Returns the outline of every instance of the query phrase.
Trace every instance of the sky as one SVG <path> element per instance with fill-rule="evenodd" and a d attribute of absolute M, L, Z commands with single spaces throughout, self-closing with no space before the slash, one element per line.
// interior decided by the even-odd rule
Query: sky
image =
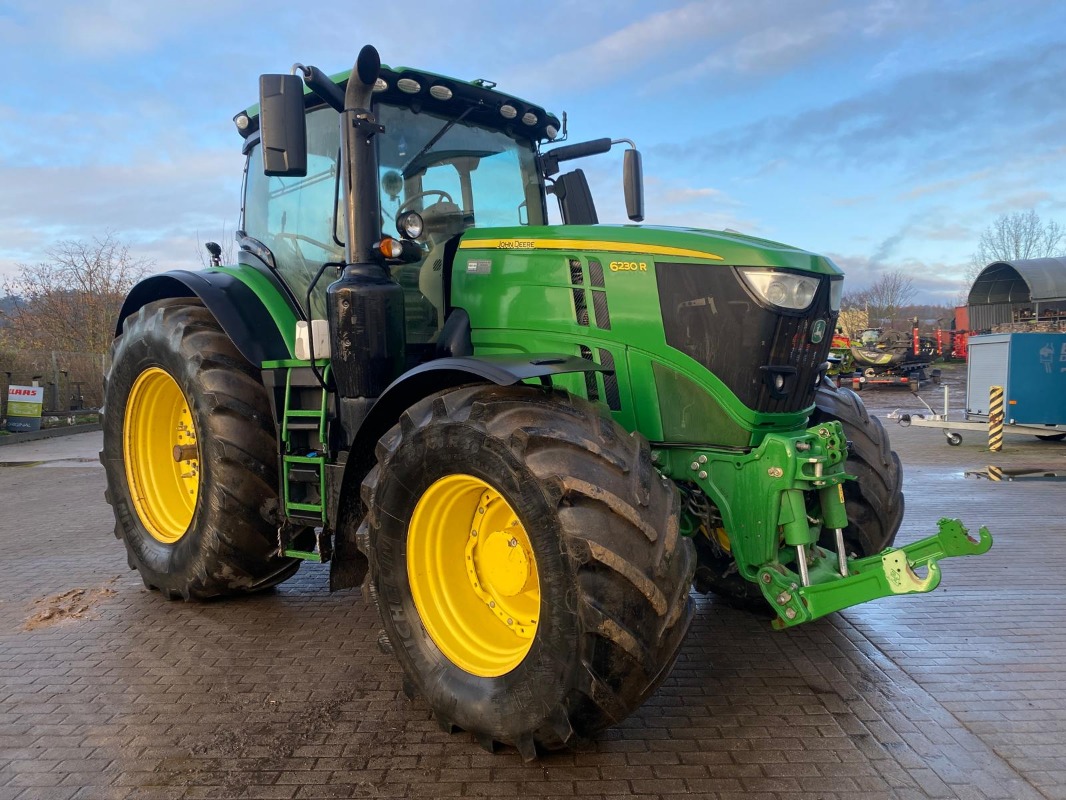
<path fill-rule="evenodd" d="M 362 44 L 375 44 L 385 64 L 411 66 L 464 79 L 487 78 L 507 92 L 568 116 L 570 143 L 604 136 L 633 139 L 643 154 L 648 224 L 737 230 L 827 255 L 845 270 L 848 290 L 863 289 L 885 272 L 902 270 L 913 279 L 919 302 L 951 304 L 966 286 L 964 274 L 982 232 L 1001 214 L 1033 209 L 1044 219 L 1066 224 L 1066 3 L 1031 0 L 742 0 L 611 0 L 576 0 L 371 3 L 325 0 L 310 4 L 263 0 L 0 0 L 0 46 L 9 74 L 0 88 L 0 280 L 21 264 L 42 262 L 58 240 L 88 240 L 109 230 L 158 270 L 201 267 L 203 242 L 232 236 L 238 221 L 243 160 L 232 115 L 256 101 L 259 73 L 287 71 L 297 61 L 333 73 L 350 68 Z M 581 163 L 592 183 L 602 222 L 626 222 L 621 189 L 621 157 L 603 155 Z"/>

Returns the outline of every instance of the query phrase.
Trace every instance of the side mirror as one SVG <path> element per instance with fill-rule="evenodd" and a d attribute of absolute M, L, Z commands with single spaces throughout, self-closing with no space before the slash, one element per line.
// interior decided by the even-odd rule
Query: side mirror
<path fill-rule="evenodd" d="M 628 218 L 635 222 L 642 222 L 644 218 L 644 198 L 642 164 L 642 160 L 640 152 L 634 148 L 624 150 L 623 160 L 623 180 L 626 209 Z"/>
<path fill-rule="evenodd" d="M 307 171 L 307 145 L 303 81 L 299 76 L 267 74 L 260 76 L 260 134 L 263 157 L 264 174 L 268 176 L 303 177 Z"/>

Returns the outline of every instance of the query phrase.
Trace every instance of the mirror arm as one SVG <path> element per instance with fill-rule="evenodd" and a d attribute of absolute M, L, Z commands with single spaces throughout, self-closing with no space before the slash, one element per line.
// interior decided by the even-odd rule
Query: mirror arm
<path fill-rule="evenodd" d="M 297 63 L 292 66 L 292 74 L 299 72 L 302 76 L 305 84 L 320 98 L 336 111 L 343 112 L 345 95 L 338 85 L 333 82 L 328 76 L 316 67 L 312 66 L 307 66 Z"/>

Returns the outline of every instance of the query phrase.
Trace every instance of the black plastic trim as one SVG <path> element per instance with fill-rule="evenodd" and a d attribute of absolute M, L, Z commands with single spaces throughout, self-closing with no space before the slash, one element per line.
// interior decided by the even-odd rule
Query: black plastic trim
<path fill-rule="evenodd" d="M 462 308 L 455 308 L 448 315 L 435 347 L 437 355 L 441 357 L 467 357 L 473 355 L 472 330 L 468 312 Z"/>
<path fill-rule="evenodd" d="M 117 321 L 115 336 L 121 335 L 124 320 L 145 305 L 162 299 L 186 297 L 198 297 L 215 317 L 222 328 L 245 358 L 259 368 L 263 361 L 286 359 L 292 357 L 273 318 L 255 293 L 244 282 L 225 273 L 174 270 L 147 278 L 136 285 L 125 299 Z"/>
<path fill-rule="evenodd" d="M 366 573 L 365 557 L 357 551 L 356 532 L 363 513 L 360 501 L 359 486 L 375 463 L 376 444 L 399 419 L 405 410 L 419 400 L 437 392 L 467 384 L 484 383 L 512 385 L 531 378 L 549 379 L 553 375 L 577 372 L 591 374 L 604 368 L 586 359 L 554 354 L 536 355 L 439 358 L 408 371 L 389 386 L 362 420 L 357 432 L 347 434 L 351 441 L 340 490 L 330 500 L 337 499 L 336 513 L 331 517 L 337 520 L 336 551 L 331 570 L 330 591 L 359 585 Z"/>
<path fill-rule="evenodd" d="M 368 453 L 372 458 L 375 444 L 400 417 L 403 411 L 419 400 L 438 391 L 473 383 L 493 383 L 506 386 L 537 378 L 550 383 L 550 376 L 578 372 L 603 372 L 604 367 L 582 358 L 552 354 L 527 354 L 522 356 L 492 355 L 477 357 L 456 357 L 436 359 L 410 370 L 393 382 L 377 400 L 356 432 L 350 432 L 352 461 Z"/>

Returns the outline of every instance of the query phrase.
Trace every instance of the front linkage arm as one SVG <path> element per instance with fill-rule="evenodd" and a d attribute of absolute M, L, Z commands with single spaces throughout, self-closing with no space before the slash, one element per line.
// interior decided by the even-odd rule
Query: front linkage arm
<path fill-rule="evenodd" d="M 980 527 L 978 540 L 973 539 L 958 519 L 941 518 L 938 533 L 900 548 L 890 548 L 877 555 L 847 561 L 849 574 L 845 577 L 835 573 L 819 576 L 819 582 L 804 586 L 798 584 L 796 575 L 781 564 L 765 564 L 759 571 L 759 584 L 764 595 L 778 613 L 773 626 L 782 628 L 800 624 L 873 599 L 894 595 L 930 592 L 939 585 L 941 573 L 938 561 L 946 557 L 983 554 L 991 547 L 992 538 L 986 527 Z M 928 572 L 924 578 L 918 576 L 914 570 L 925 566 Z"/>
<path fill-rule="evenodd" d="M 689 448 L 665 449 L 656 453 L 661 470 L 671 478 L 695 481 L 718 508 L 736 566 L 743 577 L 756 583 L 779 617 L 773 621 L 778 629 L 798 624 L 880 597 L 931 591 L 940 583 L 939 560 L 950 556 L 984 554 L 993 542 L 988 530 L 982 527 L 975 541 L 958 520 L 941 519 L 937 534 L 900 548 L 890 548 L 876 555 L 855 559 L 845 556 L 842 530 L 848 525 L 842 484 L 853 477 L 845 473 L 846 442 L 841 424 L 834 420 L 794 434 L 768 434 L 759 446 L 744 454 Z M 817 545 L 823 529 L 833 530 L 837 553 Z M 920 567 L 928 569 L 924 578 L 914 572 Z"/>

